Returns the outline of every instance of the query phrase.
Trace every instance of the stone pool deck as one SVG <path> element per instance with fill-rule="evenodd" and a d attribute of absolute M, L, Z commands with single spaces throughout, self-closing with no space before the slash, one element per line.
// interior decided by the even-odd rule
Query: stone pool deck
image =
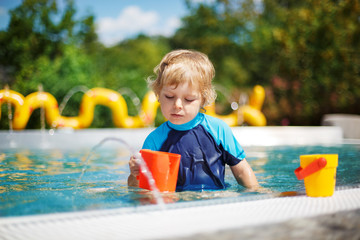
<path fill-rule="evenodd" d="M 214 240 L 225 239 L 229 240 L 234 239 L 242 239 L 253 240 L 264 239 L 268 240 L 291 239 L 297 239 L 302 240 L 307 239 L 328 240 L 326 239 L 339 240 L 360 240 L 360 208 L 352 211 L 344 211 L 307 218 L 296 218 L 285 222 L 272 224 L 271 223 L 254 226 L 231 229 L 214 232 L 197 234 L 187 237 L 172 238 L 172 240 Z"/>
<path fill-rule="evenodd" d="M 314 239 L 358 239 L 359 229 L 360 188 L 336 190 L 332 197 L 320 198 L 312 198 L 305 195 L 286 197 L 267 196 L 262 199 L 235 200 L 217 200 L 203 201 L 196 203 L 170 204 L 164 209 L 154 206 L 132 208 L 52 214 L 18 217 L 0 218 L 0 239 L 8 240 L 17 239 L 35 240 L 44 239 L 105 239 L 109 240 L 116 239 L 239 239 L 243 237 L 255 239 L 303 239 L 302 235 Z M 333 234 L 325 233 L 328 228 L 332 229 Z"/>

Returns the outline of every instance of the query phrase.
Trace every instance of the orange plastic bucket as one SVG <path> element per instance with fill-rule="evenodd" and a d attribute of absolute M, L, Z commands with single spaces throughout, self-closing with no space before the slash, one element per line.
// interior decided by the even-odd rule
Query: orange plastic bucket
<path fill-rule="evenodd" d="M 144 149 L 140 151 L 140 152 L 150 172 L 151 172 L 158 190 L 162 192 L 174 192 L 176 189 L 178 174 L 181 156 L 180 154 L 169 153 L 165 152 L 148 150 L 149 149 Z M 148 179 L 145 174 L 140 171 L 139 182 L 139 187 L 145 189 L 152 190 L 149 184 Z"/>
<path fill-rule="evenodd" d="M 307 196 L 314 197 L 325 197 L 332 196 L 334 192 L 335 188 L 336 180 L 336 169 L 338 165 L 338 154 L 315 154 L 313 155 L 300 155 L 300 167 L 295 170 L 294 172 L 298 179 L 299 180 L 304 179 L 304 183 Z"/>

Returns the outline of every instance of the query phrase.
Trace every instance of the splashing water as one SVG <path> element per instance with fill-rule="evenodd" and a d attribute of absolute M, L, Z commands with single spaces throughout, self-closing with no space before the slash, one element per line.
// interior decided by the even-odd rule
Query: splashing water
<path fill-rule="evenodd" d="M 12 119 L 13 121 L 12 109 L 10 100 L 7 100 L 7 106 L 8 114 L 9 126 L 9 130 L 11 134 L 13 132 Z M 6 94 L 9 94 L 9 91 L 10 89 L 8 85 L 5 85 Z"/>
<path fill-rule="evenodd" d="M 140 112 L 141 108 L 141 102 L 140 100 L 133 90 L 132 90 L 129 88 L 125 87 L 118 90 L 118 92 L 122 95 L 127 95 L 130 99 L 134 105 L 138 113 Z"/>
<path fill-rule="evenodd" d="M 85 173 L 88 166 L 90 160 L 98 148 L 99 148 L 106 142 L 111 141 L 115 141 L 121 143 L 127 147 L 133 156 L 135 156 L 138 161 L 138 163 L 141 167 L 141 171 L 147 178 L 151 189 L 157 204 L 159 205 L 161 209 L 165 209 L 165 204 L 163 199 L 155 183 L 155 181 L 144 160 L 141 155 L 132 148 L 127 142 L 122 139 L 113 137 L 107 137 L 102 140 L 96 145 L 92 148 L 87 157 L 84 163 L 84 168 L 83 166 L 82 171 L 76 183 L 74 189 L 78 189 L 80 183 L 82 178 Z M 76 196 L 76 191 L 75 194 Z"/>
<path fill-rule="evenodd" d="M 239 108 L 248 104 L 249 102 L 249 97 L 247 93 L 243 92 L 241 92 L 239 98 L 237 108 Z M 237 111 L 238 117 L 238 125 L 241 126 L 246 126 L 246 123 L 244 121 L 244 112 L 242 111 Z"/>
<path fill-rule="evenodd" d="M 59 106 L 59 114 L 62 115 L 62 113 L 71 97 L 76 93 L 78 92 L 82 92 L 84 95 L 89 89 L 89 88 L 85 86 L 81 85 L 77 86 L 76 86 L 69 90 L 61 102 Z M 55 131 L 53 130 L 56 128 L 56 124 L 57 123 L 53 122 L 49 131 L 50 136 L 51 135 L 54 135 Z"/>
<path fill-rule="evenodd" d="M 67 104 L 69 100 L 75 93 L 80 92 L 85 93 L 90 89 L 85 86 L 79 85 L 81 86 L 76 86 L 69 90 L 65 97 L 63 99 L 60 105 L 59 106 L 59 112 L 61 116 L 62 114 L 62 113 Z"/>
<path fill-rule="evenodd" d="M 41 131 L 44 132 L 45 132 L 45 114 L 44 103 L 45 102 L 41 101 L 40 111 L 40 115 Z M 43 85 L 41 84 L 39 84 L 38 87 L 38 91 L 41 97 L 41 95 L 42 95 L 44 91 L 43 89 Z"/>

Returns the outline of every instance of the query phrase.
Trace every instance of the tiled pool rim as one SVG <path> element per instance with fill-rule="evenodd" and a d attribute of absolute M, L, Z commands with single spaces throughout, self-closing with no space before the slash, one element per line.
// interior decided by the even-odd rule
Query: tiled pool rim
<path fill-rule="evenodd" d="M 167 239 L 177 237 L 184 237 L 201 233 L 208 233 L 223 230 L 272 223 L 277 223 L 296 218 L 310 217 L 343 211 L 354 210 L 360 208 L 360 188 L 351 189 L 337 190 L 332 197 L 322 198 L 312 198 L 304 196 L 274 198 L 235 202 L 215 203 L 211 201 L 202 205 L 187 206 L 173 205 L 166 210 L 159 209 L 154 206 L 126 209 L 104 210 L 29 216 L 23 217 L 0 218 L 0 239 L 25 239 L 29 240 L 48 239 L 150 239 Z"/>
<path fill-rule="evenodd" d="M 147 206 L 130 208 L 39 215 L 0 218 L 0 239 L 120 239 L 166 239 L 174 237 L 183 237 L 204 232 L 212 232 L 223 230 L 270 223 L 284 222 L 291 219 L 310 217 L 342 211 L 360 209 L 360 187 L 347 188 L 337 189 L 332 197 L 322 198 L 311 198 L 304 195 L 289 197 L 269 197 L 246 198 L 227 200 L 209 200 L 196 203 L 172 204 L 166 206 L 166 210 L 162 210 L 157 206 Z M 0 131 L 0 149 L 29 147 L 34 148 L 51 148 L 55 146 L 59 148 L 65 148 L 74 147 L 71 143 L 83 139 L 87 139 L 75 147 L 88 147 L 95 145 L 102 139 L 109 136 L 125 138 L 133 147 L 138 147 L 151 129 L 104 129 L 100 130 L 88 129 L 77 131 L 60 131 L 52 135 L 31 130 L 10 133 L 6 131 Z M 243 146 L 297 145 L 340 144 L 350 140 L 342 139 L 342 130 L 338 127 L 240 127 L 233 129 L 235 135 Z M 63 141 L 71 135 L 71 141 Z M 349 142 L 359 143 L 357 139 Z M 33 141 L 27 141 L 30 135 Z"/>
<path fill-rule="evenodd" d="M 145 138 L 154 129 L 150 128 L 130 129 L 123 129 L 116 128 L 112 129 L 93 129 L 73 130 L 69 129 L 55 130 L 53 134 L 49 134 L 50 130 L 32 130 L 12 131 L 0 130 L 0 149 L 19 148 L 31 148 L 29 149 L 46 148 L 70 149 L 77 148 L 90 148 L 96 145 L 103 139 L 107 137 L 118 137 L 126 140 L 128 144 L 135 148 L 140 148 Z M 305 145 L 328 144 L 339 144 L 345 141 L 354 141 L 359 143 L 360 139 L 344 139 L 342 128 L 335 126 L 323 126 L 321 127 L 233 127 L 232 129 L 235 136 L 242 146 L 263 146 L 286 145 Z"/>

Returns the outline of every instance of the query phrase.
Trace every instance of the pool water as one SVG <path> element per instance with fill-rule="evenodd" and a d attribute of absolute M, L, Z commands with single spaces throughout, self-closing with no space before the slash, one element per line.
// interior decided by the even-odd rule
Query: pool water
<path fill-rule="evenodd" d="M 33 150 L 1 150 L 0 155 L 0 216 L 18 216 L 90 210 L 133 207 L 154 204 L 155 200 L 151 194 L 145 190 L 127 187 L 127 178 L 129 174 L 128 161 L 130 154 L 125 148 L 100 148 L 93 152 L 78 150 L 59 150 L 55 149 Z M 226 172 L 226 181 L 229 187 L 225 190 L 170 193 L 162 194 L 167 204 L 202 201 L 206 199 L 221 199 L 240 198 L 248 196 L 278 196 L 277 193 L 295 191 L 301 193 L 304 189 L 303 181 L 298 181 L 293 172 L 299 165 L 299 155 L 324 153 L 339 155 L 339 165 L 337 169 L 337 186 L 352 187 L 360 184 L 360 145 L 350 144 L 342 144 L 330 146 L 289 146 L 251 147 L 245 148 L 247 155 L 247 159 L 254 171 L 262 188 L 257 192 L 250 192 L 237 184 L 229 168 Z M 80 180 L 81 173 L 85 166 L 86 170 Z"/>

